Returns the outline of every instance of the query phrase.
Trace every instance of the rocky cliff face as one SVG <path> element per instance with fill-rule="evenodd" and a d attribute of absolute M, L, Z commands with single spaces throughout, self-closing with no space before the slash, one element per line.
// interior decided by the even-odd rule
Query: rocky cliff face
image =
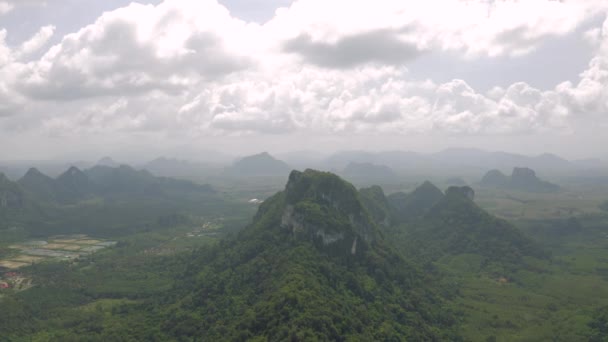
<path fill-rule="evenodd" d="M 357 191 L 354 187 L 334 174 L 310 170 L 303 172 L 293 171 L 290 175 L 285 191 L 285 205 L 281 219 L 281 226 L 285 229 L 289 229 L 296 238 L 310 239 L 327 247 L 340 248 L 339 246 L 348 247 L 351 254 L 356 254 L 361 242 L 370 243 L 376 238 L 376 228 L 367 211 L 361 202 Z"/>

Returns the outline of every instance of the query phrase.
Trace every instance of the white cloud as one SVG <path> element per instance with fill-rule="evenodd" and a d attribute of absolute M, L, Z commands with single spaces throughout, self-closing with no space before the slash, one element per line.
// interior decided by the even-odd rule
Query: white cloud
<path fill-rule="evenodd" d="M 434 133 L 452 135 L 530 134 L 543 131 L 567 132 L 569 121 L 607 110 L 608 62 L 607 28 L 585 34 L 602 47 L 577 84 L 563 83 L 553 89 L 537 89 L 523 82 L 481 93 L 461 79 L 438 84 L 431 80 L 413 80 L 405 63 L 414 58 L 423 58 L 426 51 L 455 53 L 468 58 L 479 56 L 522 56 L 539 46 L 547 38 L 571 33 L 596 15 L 606 4 L 602 1 L 485 1 L 431 0 L 422 2 L 411 0 L 343 1 L 300 0 L 264 25 L 250 24 L 231 17 L 227 10 L 212 0 L 167 0 L 157 6 L 135 4 L 104 14 L 94 23 L 65 37 L 38 60 L 26 60 L 43 48 L 53 33 L 53 26 L 44 27 L 32 38 L 13 50 L 5 44 L 6 31 L 0 31 L 0 101 L 0 115 L 19 117 L 3 119 L 5 127 L 39 131 L 49 136 L 103 134 L 122 132 L 157 132 L 185 136 L 275 134 L 301 132 L 316 134 L 392 134 L 401 135 Z"/>
<path fill-rule="evenodd" d="M 509 1 L 500 0 L 496 1 L 429 0 L 425 1 L 407 0 L 350 1 L 344 0 L 326 1 L 320 0 L 299 0 L 288 9 L 280 11 L 278 16 L 266 25 L 278 39 L 287 42 L 287 51 L 300 52 L 303 58 L 319 65 L 319 55 L 325 56 L 332 53 L 339 56 L 341 51 L 346 54 L 353 46 L 344 42 L 365 40 L 371 33 L 379 41 L 398 49 L 402 46 L 414 46 L 419 51 L 432 50 L 460 52 L 469 57 L 510 55 L 515 56 L 523 55 L 535 49 L 547 37 L 564 35 L 572 32 L 583 23 L 594 17 L 608 6 L 605 1 L 557 1 L 543 0 Z M 403 57 L 406 62 L 411 53 Z M 294 49 L 295 44 L 301 49 Z"/>
<path fill-rule="evenodd" d="M 68 99 L 144 92 L 159 89 L 171 92 L 177 92 L 198 82 L 214 80 L 243 68 L 250 62 L 245 50 L 236 49 L 227 38 L 237 38 L 245 45 L 248 34 L 245 23 L 231 18 L 226 9 L 209 0 L 202 1 L 172 0 L 157 6 L 147 6 L 136 4 L 106 13 L 93 24 L 65 37 L 60 44 L 49 50 L 40 61 L 31 64 L 20 85 L 23 91 L 33 97 L 52 99 Z"/>
<path fill-rule="evenodd" d="M 55 26 L 50 25 L 42 27 L 33 37 L 23 43 L 20 48 L 18 52 L 19 56 L 17 58 L 27 56 L 38 51 L 44 47 L 48 43 L 50 39 L 53 35 L 55 30 Z"/>
<path fill-rule="evenodd" d="M 14 5 L 5 1 L 0 1 L 0 15 L 3 15 L 13 10 L 14 6 Z"/>

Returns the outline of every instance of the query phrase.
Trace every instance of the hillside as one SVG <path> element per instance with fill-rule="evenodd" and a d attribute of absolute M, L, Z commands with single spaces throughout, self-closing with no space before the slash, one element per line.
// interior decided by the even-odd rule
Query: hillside
<path fill-rule="evenodd" d="M 19 185 L 25 190 L 31 194 L 35 199 L 40 201 L 51 202 L 56 200 L 58 183 L 54 179 L 42 173 L 36 168 L 30 168 L 24 176 L 18 180 Z"/>
<path fill-rule="evenodd" d="M 444 197 L 444 195 L 442 191 L 430 182 L 426 181 L 422 185 L 418 187 L 410 194 L 406 194 L 401 192 L 392 194 L 388 196 L 388 200 L 395 219 L 399 222 L 404 222 L 413 220 L 422 216 L 434 205 Z"/>
<path fill-rule="evenodd" d="M 16 183 L 9 180 L 4 174 L 0 173 L 0 210 L 5 210 L 18 209 L 22 208 L 25 204 L 25 196 L 23 191 L 21 187 Z"/>
<path fill-rule="evenodd" d="M 389 200 L 385 195 L 383 189 L 379 186 L 372 186 L 372 187 L 360 189 L 359 193 L 362 202 L 376 224 L 386 227 L 391 226 L 394 220 L 391 210 Z"/>
<path fill-rule="evenodd" d="M 479 207 L 474 202 L 474 191 L 469 187 L 451 187 L 446 191 L 445 196 L 432 206 L 426 214 L 419 219 L 399 228 L 401 232 L 397 231 L 397 235 L 400 236 L 402 249 L 409 255 L 415 255 L 425 260 L 437 260 L 444 256 L 454 256 L 464 254 L 473 254 L 481 256 L 488 262 L 512 265 L 520 264 L 525 256 L 538 257 L 542 258 L 546 255 L 534 242 L 526 237 L 515 227 L 507 221 L 494 217 Z"/>
<path fill-rule="evenodd" d="M 450 337 L 450 316 L 441 309 L 441 300 L 425 282 L 425 276 L 417 268 L 400 257 L 387 246 L 360 200 L 356 188 L 332 174 L 308 170 L 304 172 L 292 171 L 286 189 L 264 202 L 250 225 L 235 238 L 224 242 L 215 250 L 197 252 L 187 266 L 188 270 L 169 299 L 175 302 L 157 314 L 169 339 L 198 337 L 204 340 L 383 340 L 440 340 Z"/>
<path fill-rule="evenodd" d="M 93 189 L 91 182 L 87 175 L 83 171 L 76 167 L 73 166 L 56 178 L 56 196 L 57 200 L 63 203 L 74 203 L 91 197 Z"/>
<path fill-rule="evenodd" d="M 225 211 L 226 203 L 211 186 L 198 184 L 188 181 L 153 176 L 148 171 L 138 171 L 125 164 L 117 168 L 99 165 L 83 171 L 73 166 L 55 179 L 47 176 L 34 168 L 30 169 L 16 184 L 4 178 L 3 184 L 6 190 L 0 193 L 0 203 L 6 203 L 2 216 L 2 226 L 16 226 L 24 229 L 27 233 L 35 236 L 52 234 L 85 233 L 107 236 L 113 234 L 123 235 L 133 231 L 155 229 L 161 226 L 168 218 L 181 220 L 194 214 L 211 213 L 219 215 Z"/>

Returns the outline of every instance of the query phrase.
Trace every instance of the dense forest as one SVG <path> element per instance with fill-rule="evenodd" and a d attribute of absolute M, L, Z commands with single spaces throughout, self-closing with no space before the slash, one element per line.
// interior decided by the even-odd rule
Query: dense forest
<path fill-rule="evenodd" d="M 475 191 L 468 186 L 448 188 L 445 193 L 428 181 L 410 192 L 397 192 L 387 196 L 380 186 L 359 189 L 334 174 L 311 170 L 291 172 L 284 190 L 265 200 L 247 225 L 221 217 L 221 235 L 205 234 L 194 240 L 186 238 L 211 206 L 221 208 L 226 217 L 235 216 L 238 206 L 209 188 L 193 189 L 175 182 L 123 168 L 100 168 L 76 176 L 92 185 L 75 204 L 60 203 L 53 191 L 40 191 L 36 198 L 32 186 L 5 181 L 5 189 L 21 194 L 46 216 L 31 216 L 38 220 L 48 219 L 49 211 L 62 221 L 68 216 L 92 235 L 112 237 L 120 242 L 114 247 L 71 262 L 38 263 L 18 271 L 33 280 L 35 286 L 24 291 L 1 293 L 0 334 L 5 341 L 107 341 L 290 340 L 294 341 L 449 340 L 515 340 L 578 340 L 601 341 L 607 337 L 606 312 L 608 293 L 597 291 L 591 301 L 589 286 L 603 286 L 605 279 L 587 266 L 594 256 L 579 254 L 586 264 L 574 263 L 564 242 L 600 246 L 603 242 L 592 237 L 605 226 L 595 217 L 557 221 L 530 221 L 518 227 L 485 211 L 475 203 Z M 140 200 L 154 197 L 179 199 L 174 212 L 161 210 L 143 217 L 150 221 L 132 230 L 122 230 L 119 221 L 134 224 L 127 214 Z M 16 227 L 4 230 L 0 255 L 10 253 L 9 243 L 41 235 L 40 231 Z M 112 197 L 127 205 L 125 213 L 112 208 L 115 224 L 103 217 L 98 201 Z M 149 213 L 155 204 L 143 200 L 142 209 Z M 563 288 L 578 288 L 577 294 L 562 295 Z M 153 195 L 141 190 L 149 187 L 144 182 L 152 182 Z M 207 204 L 188 209 L 188 205 L 202 200 Z M 13 213 L 27 207 L 15 206 L 4 211 Z M 99 214 L 100 226 L 87 223 Z M 571 314 L 580 319 L 562 321 Z M 50 181 L 31 171 L 46 184 Z M 559 280 L 562 286 L 550 286 Z"/>

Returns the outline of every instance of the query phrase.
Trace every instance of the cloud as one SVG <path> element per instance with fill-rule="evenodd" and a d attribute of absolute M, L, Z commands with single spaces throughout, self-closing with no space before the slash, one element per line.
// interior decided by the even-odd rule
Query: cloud
<path fill-rule="evenodd" d="M 250 62 L 247 56 L 227 46 L 222 36 L 238 36 L 245 28 L 245 24 L 230 17 L 227 11 L 213 1 L 200 1 L 172 0 L 157 6 L 146 6 L 133 3 L 127 7 L 106 13 L 93 24 L 63 38 L 62 42 L 49 50 L 39 61 L 29 64 L 18 87 L 32 98 L 73 100 L 78 98 L 139 93 L 155 90 L 177 92 L 198 82 L 215 80 L 245 67 Z"/>
<path fill-rule="evenodd" d="M 288 51 L 301 53 L 315 63 L 339 60 L 336 56 L 345 56 L 353 46 L 359 51 L 357 42 L 373 37 L 381 39 L 377 43 L 381 50 L 387 46 L 407 47 L 406 51 L 455 51 L 472 58 L 478 56 L 522 56 L 532 51 L 548 37 L 565 35 L 572 32 L 582 24 L 594 18 L 608 7 L 605 2 L 592 0 L 583 2 L 539 0 L 519 1 L 492 1 L 430 0 L 422 2 L 414 0 L 394 0 L 358 1 L 335 0 L 330 3 L 320 0 L 299 0 L 288 9 L 280 11 L 276 17 L 266 25 L 275 31 L 276 38 L 286 42 Z M 365 51 L 364 56 L 375 53 L 371 51 Z M 346 59 L 346 65 L 354 63 Z"/>
<path fill-rule="evenodd" d="M 419 56 L 421 52 L 415 44 L 401 41 L 397 35 L 393 32 L 387 31 L 373 31 L 355 35 L 342 37 L 334 43 L 320 42 L 316 42 L 312 40 L 311 36 L 305 34 L 288 41 L 284 45 L 284 51 L 292 53 L 297 53 L 310 63 L 320 66 L 334 68 L 345 68 L 359 65 L 370 62 L 376 62 L 382 65 L 386 64 L 393 65 L 401 65 Z"/>
<path fill-rule="evenodd" d="M 12 11 L 15 7 L 19 6 L 28 5 L 46 5 L 47 2 L 44 0 L 3 0 L 1 1 L 0 2 L 0 16 L 8 13 Z"/>
<path fill-rule="evenodd" d="M 387 0 L 347 2 L 343 1 L 299 0 L 263 25 L 247 23 L 232 17 L 226 9 L 213 0 L 167 0 L 156 6 L 136 4 L 105 13 L 92 24 L 66 36 L 40 58 L 32 57 L 44 48 L 54 31 L 52 26 L 44 27 L 28 41 L 12 49 L 5 44 L 6 30 L 0 31 L 0 113 L 5 129 L 37 131 L 49 136 L 131 133 L 135 132 L 160 133 L 182 137 L 297 133 L 324 134 L 367 134 L 522 135 L 548 131 L 568 132 L 570 123 L 592 113 L 604 113 L 607 107 L 608 63 L 606 28 L 588 34 L 601 47 L 577 84 L 565 82 L 552 89 L 537 89 L 523 81 L 481 93 L 461 79 L 438 83 L 432 80 L 413 79 L 407 69 L 409 60 L 424 58 L 424 53 L 449 53 L 466 58 L 501 56 L 520 58 L 541 45 L 546 37 L 558 37 L 572 32 L 598 14 L 605 2 L 585 2 L 537 0 L 521 1 L 481 1 L 431 0 L 423 2 Z"/>
<path fill-rule="evenodd" d="M 43 48 L 49 41 L 54 34 L 55 27 L 51 25 L 43 27 L 32 37 L 21 45 L 20 50 L 16 53 L 18 53 L 18 58 L 24 57 L 36 52 Z"/>

